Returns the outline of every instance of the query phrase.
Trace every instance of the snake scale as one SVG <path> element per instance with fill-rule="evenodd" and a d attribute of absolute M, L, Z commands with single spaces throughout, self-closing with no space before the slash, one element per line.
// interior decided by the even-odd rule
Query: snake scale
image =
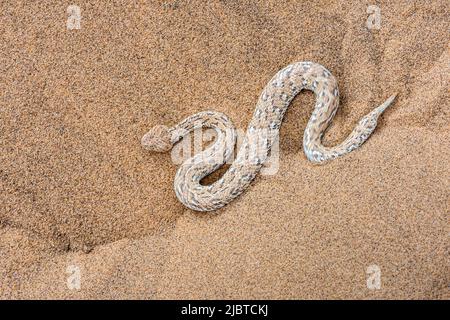
<path fill-rule="evenodd" d="M 304 132 L 303 141 L 303 148 L 307 158 L 312 162 L 321 163 L 346 154 L 362 145 L 376 128 L 378 116 L 394 101 L 396 94 L 392 95 L 382 104 L 361 119 L 347 138 L 340 144 L 334 147 L 324 147 L 321 142 L 323 135 L 336 113 L 339 103 L 339 95 L 336 78 L 325 67 L 316 63 L 306 61 L 291 64 L 279 71 L 269 82 L 262 91 L 242 144 L 233 163 L 220 179 L 209 185 L 202 185 L 201 180 L 222 166 L 232 156 L 236 140 L 236 130 L 230 119 L 224 114 L 213 111 L 198 112 L 172 127 L 157 125 L 142 137 L 141 143 L 144 148 L 152 151 L 161 152 L 169 151 L 182 137 L 198 128 L 212 128 L 218 133 L 214 144 L 185 161 L 177 171 L 174 182 L 174 187 L 177 198 L 188 208 L 198 211 L 211 211 L 223 207 L 242 193 L 255 177 L 268 157 L 272 144 L 278 136 L 284 115 L 293 98 L 303 89 L 311 90 L 315 93 L 316 99 L 315 107 Z"/>

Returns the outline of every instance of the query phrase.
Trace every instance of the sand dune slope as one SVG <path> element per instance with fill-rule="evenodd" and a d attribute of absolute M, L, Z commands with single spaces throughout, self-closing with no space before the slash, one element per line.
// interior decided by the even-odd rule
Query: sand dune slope
<path fill-rule="evenodd" d="M 381 14 L 380 29 L 367 28 L 369 2 L 353 1 L 192 1 L 182 0 L 130 2 L 126 5 L 100 1 L 78 1 L 82 13 L 81 30 L 67 30 L 67 4 L 45 0 L 31 6 L 27 1 L 1 2 L 0 6 L 0 299 L 13 298 L 146 298 L 387 298 L 449 298 L 448 238 L 450 138 L 449 125 L 449 4 L 444 1 L 377 1 Z M 178 165 L 171 163 L 169 154 L 151 154 L 140 148 L 140 137 L 155 124 L 173 124 L 198 111 L 213 109 L 228 114 L 239 129 L 245 129 L 264 85 L 282 66 L 304 59 L 324 64 L 338 80 L 342 105 L 324 139 L 325 144 L 333 145 L 345 139 L 360 118 L 395 92 L 399 93 L 396 103 L 384 113 L 374 134 L 359 150 L 320 167 L 307 161 L 299 143 L 315 101 L 312 93 L 302 93 L 293 101 L 281 129 L 279 168 L 274 175 L 258 176 L 246 193 L 213 215 L 195 213 L 184 208 L 176 199 L 171 184 Z M 367 287 L 368 267 L 375 266 L 381 271 L 381 288 L 373 290 Z M 74 280 L 73 275 L 81 276 L 79 290 Z"/>

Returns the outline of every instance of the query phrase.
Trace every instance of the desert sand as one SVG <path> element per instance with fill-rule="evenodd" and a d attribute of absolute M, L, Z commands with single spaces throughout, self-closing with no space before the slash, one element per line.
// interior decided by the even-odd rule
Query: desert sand
<path fill-rule="evenodd" d="M 379 28 L 368 27 L 371 1 L 196 1 L 185 0 L 112 2 L 76 0 L 81 12 L 80 29 L 67 29 L 67 3 L 44 0 L 32 4 L 27 1 L 3 1 L 0 5 L 0 299 L 228 299 L 449 299 L 449 165 L 450 161 L 449 94 L 450 55 L 449 48 L 449 1 L 375 1 L 381 13 Z M 167 154 L 152 154 L 141 148 L 140 137 L 155 124 L 173 125 L 194 112 L 211 109 L 226 113 L 240 129 L 245 129 L 251 118 L 259 94 L 270 78 L 281 68 L 294 61 L 315 61 L 327 67 L 338 80 L 342 105 L 324 139 L 326 145 L 336 145 L 348 135 L 360 118 L 397 91 L 397 101 L 384 113 L 373 136 L 357 151 L 324 165 L 315 165 L 306 160 L 301 146 L 302 134 L 314 106 L 314 96 L 310 91 L 299 94 L 290 107 L 281 128 L 279 169 L 275 175 L 260 175 L 243 195 L 215 213 L 195 213 L 178 202 L 172 187 L 177 166 Z M 368 286 L 369 266 L 377 266 L 381 285 L 375 288 Z M 76 269 L 80 287 L 69 284 Z"/>

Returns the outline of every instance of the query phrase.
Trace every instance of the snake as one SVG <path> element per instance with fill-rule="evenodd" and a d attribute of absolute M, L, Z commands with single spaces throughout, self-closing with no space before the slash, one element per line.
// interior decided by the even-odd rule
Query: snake
<path fill-rule="evenodd" d="M 190 209 L 197 211 L 213 211 L 223 207 L 244 192 L 256 176 L 269 156 L 273 143 L 279 136 L 279 132 L 285 112 L 296 95 L 303 89 L 313 91 L 316 99 L 314 109 L 304 131 L 303 140 L 303 149 L 307 159 L 314 163 L 322 163 L 338 158 L 360 147 L 368 138 L 376 128 L 378 118 L 394 100 L 397 94 L 393 94 L 383 103 L 362 118 L 344 141 L 337 146 L 327 147 L 322 144 L 322 138 L 337 111 L 339 103 L 339 93 L 336 79 L 323 65 L 309 61 L 304 61 L 291 64 L 277 72 L 264 88 L 260 96 L 241 145 L 234 160 L 224 174 L 217 180 L 207 185 L 203 184 L 201 180 L 223 166 L 233 155 L 237 137 L 236 130 L 230 118 L 221 112 L 213 111 L 203 111 L 192 115 L 173 126 L 155 125 L 141 139 L 142 148 L 155 152 L 167 152 L 185 136 L 197 129 L 212 128 L 217 134 L 214 143 L 205 149 L 184 161 L 177 170 L 174 181 L 175 193 L 180 202 Z"/>

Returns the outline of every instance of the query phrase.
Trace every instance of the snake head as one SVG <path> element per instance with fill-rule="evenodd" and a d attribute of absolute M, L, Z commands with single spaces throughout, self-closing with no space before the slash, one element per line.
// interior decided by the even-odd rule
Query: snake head
<path fill-rule="evenodd" d="M 170 150 L 173 145 L 171 139 L 171 134 L 168 127 L 161 125 L 157 125 L 151 129 L 142 137 L 141 141 L 141 145 L 147 150 L 157 152 L 165 152 Z"/>

